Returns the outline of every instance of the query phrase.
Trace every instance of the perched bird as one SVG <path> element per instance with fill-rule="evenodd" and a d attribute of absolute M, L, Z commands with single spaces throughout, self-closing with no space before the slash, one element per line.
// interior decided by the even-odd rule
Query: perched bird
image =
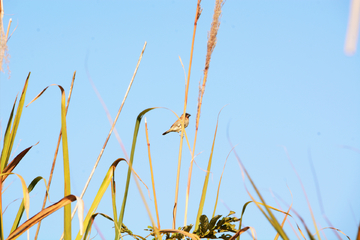
<path fill-rule="evenodd" d="M 165 135 L 169 133 L 170 132 L 180 132 L 181 130 L 181 124 L 184 118 L 183 117 L 184 114 L 182 114 L 178 120 L 170 127 L 171 128 L 162 134 L 163 135 Z M 191 115 L 187 113 L 186 112 L 185 117 L 184 128 L 186 128 L 189 124 L 189 118 Z"/>

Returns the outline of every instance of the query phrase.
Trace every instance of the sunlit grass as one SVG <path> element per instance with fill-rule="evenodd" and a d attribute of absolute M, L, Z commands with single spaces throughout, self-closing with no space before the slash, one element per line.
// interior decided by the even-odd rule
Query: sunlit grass
<path fill-rule="evenodd" d="M 70 171 L 67 134 L 67 111 L 70 103 L 76 72 L 73 75 L 72 82 L 67 101 L 65 101 L 65 91 L 62 86 L 56 85 L 60 90 L 61 96 L 61 130 L 59 135 L 49 179 L 42 177 L 35 177 L 28 186 L 20 174 L 16 174 L 21 181 L 23 198 L 9 234 L 4 232 L 4 222 L 9 220 L 4 218 L 2 202 L 2 195 L 7 193 L 3 190 L 3 184 L 9 174 L 15 174 L 14 169 L 20 164 L 27 154 L 36 144 L 23 150 L 11 160 L 13 145 L 20 122 L 30 75 L 26 79 L 23 90 L 16 109 L 17 97 L 15 99 L 4 134 L 0 160 L 1 179 L 0 184 L 0 239 L 15 239 L 38 223 L 35 240 L 40 232 L 40 224 L 45 218 L 63 208 L 64 235 L 59 238 L 72 239 L 71 230 L 76 221 L 72 222 L 73 215 L 77 212 L 80 227 L 75 239 L 90 239 L 92 227 L 95 218 L 100 217 L 107 219 L 114 230 L 113 235 L 116 240 L 122 238 L 126 235 L 136 239 L 154 238 L 177 239 L 187 238 L 197 240 L 201 238 L 219 238 L 227 240 L 239 239 L 243 233 L 248 233 L 254 240 L 257 232 L 263 231 L 250 226 L 243 226 L 244 219 L 249 215 L 247 208 L 250 204 L 254 204 L 268 222 L 276 231 L 276 235 L 268 237 L 277 240 L 278 238 L 289 239 L 288 235 L 285 231 L 286 222 L 293 221 L 297 227 L 292 230 L 305 239 L 321 239 L 320 232 L 327 228 L 345 235 L 341 230 L 331 227 L 319 228 L 307 197 L 305 189 L 301 183 L 312 218 L 315 232 L 311 232 L 302 218 L 300 213 L 295 212 L 291 203 L 286 210 L 274 207 L 266 203 L 267 199 L 263 197 L 250 174 L 236 152 L 236 147 L 232 147 L 229 154 L 234 154 L 239 164 L 239 175 L 241 174 L 245 189 L 251 201 L 240 202 L 239 206 L 242 210 L 240 218 L 236 217 L 234 212 L 215 215 L 218 201 L 222 177 L 232 177 L 227 175 L 225 168 L 227 157 L 224 161 L 224 165 L 219 182 L 217 192 L 208 192 L 208 183 L 211 170 L 213 154 L 216 148 L 216 141 L 221 109 L 218 116 L 216 124 L 207 167 L 205 174 L 200 201 L 196 218 L 190 220 L 196 224 L 187 224 L 189 202 L 192 202 L 190 198 L 190 188 L 192 184 L 191 180 L 196 146 L 203 99 L 207 82 L 212 54 L 216 45 L 222 10 L 225 1 L 216 0 L 215 7 L 207 44 L 207 53 L 205 57 L 204 75 L 200 86 L 195 123 L 195 132 L 192 149 L 182 121 L 180 137 L 176 185 L 171 191 L 175 191 L 172 225 L 172 229 L 161 229 L 159 211 L 160 207 L 157 203 L 150 144 L 159 144 L 150 140 L 148 133 L 148 126 L 145 119 L 145 126 L 146 140 L 154 200 L 155 218 L 151 215 L 151 208 L 146 199 L 139 184 L 140 177 L 134 168 L 135 152 L 138 141 L 138 135 L 143 119 L 147 113 L 159 107 L 148 108 L 140 112 L 134 121 L 134 133 L 132 138 L 126 141 L 132 142 L 131 147 L 130 157 L 116 159 L 110 166 L 101 184 L 96 182 L 91 184 L 98 186 L 98 191 L 93 200 L 89 203 L 90 207 L 84 219 L 83 198 L 106 148 L 131 88 L 146 47 L 146 41 L 142 50 L 133 75 L 114 121 L 109 117 L 111 128 L 107 136 L 80 196 L 73 195 L 71 190 Z M 131 179 L 134 179 L 151 223 L 149 228 L 150 234 L 144 237 L 137 233 L 133 233 L 123 222 Z M 180 181 L 180 169 L 182 165 L 182 149 L 184 135 L 191 155 L 185 197 L 184 225 L 177 224 L 177 212 Z M 60 143 L 63 153 L 63 163 L 64 193 L 61 199 L 47 207 L 49 191 L 57 191 L 50 188 Z M 45 183 L 46 189 L 42 207 L 34 216 L 30 217 L 29 212 L 30 203 L 29 194 L 42 179 Z M 201 1 L 198 0 L 196 8 L 188 73 L 185 83 L 185 92 L 183 114 L 186 113 L 195 38 L 198 20 L 201 14 Z M 120 161 L 126 162 L 127 174 L 124 193 L 117 194 L 114 176 Z M 97 212 L 98 207 L 102 204 L 110 204 L 102 202 L 105 192 L 111 188 L 111 198 L 112 214 Z M 210 195 L 217 196 L 212 215 L 203 212 L 206 199 Z M 35 100 L 40 101 L 46 97 L 41 95 L 49 88 L 45 87 L 28 105 L 32 104 Z M 122 196 L 122 204 L 119 211 L 115 199 Z M 71 215 L 71 201 L 77 203 Z M 283 214 L 280 220 L 275 217 L 274 212 Z M 26 215 L 26 220 L 22 220 L 24 211 Z M 300 182 L 301 178 L 293 168 Z M 246 181 L 250 181 L 250 186 L 245 185 Z M 298 225 L 299 221 L 303 224 L 303 228 Z M 230 136 L 228 144 L 232 146 Z M 251 190 L 255 190 L 255 194 L 250 194 Z M 146 223 L 138 222 L 143 224 L 146 229 Z"/>

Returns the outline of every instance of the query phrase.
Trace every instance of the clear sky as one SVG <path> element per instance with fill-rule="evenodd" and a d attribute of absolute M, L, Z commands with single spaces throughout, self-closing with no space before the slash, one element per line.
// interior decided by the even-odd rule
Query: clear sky
<path fill-rule="evenodd" d="M 302 180 L 318 224 L 322 227 L 328 226 L 323 217 L 325 213 L 335 227 L 354 239 L 360 219 L 360 153 L 360 60 L 358 52 L 350 57 L 343 53 L 349 10 L 349 1 L 245 1 L 229 0 L 224 4 L 217 44 L 212 57 L 202 108 L 196 150 L 196 163 L 204 170 L 207 166 L 218 113 L 223 106 L 228 104 L 221 113 L 211 172 L 204 214 L 212 215 L 218 183 L 226 157 L 231 149 L 226 134 L 227 130 L 239 156 L 269 205 L 278 207 L 277 200 L 283 209 L 288 208 L 277 195 L 287 204 L 291 203 L 290 188 L 293 198 L 293 206 L 315 234 L 304 193 L 284 150 L 284 145 Z M 16 94 L 21 91 L 28 72 L 31 71 L 26 104 L 49 84 L 61 84 L 68 93 L 74 70 L 77 74 L 67 119 L 72 187 L 72 193 L 79 196 L 111 127 L 86 74 L 85 63 L 94 82 L 114 119 L 133 73 L 144 42 L 148 43 L 137 75 L 116 127 L 129 155 L 137 115 L 148 107 L 167 107 L 181 115 L 184 101 L 184 72 L 179 59 L 180 55 L 187 73 L 196 6 L 195 1 L 12 1 L 4 1 L 4 25 L 13 18 L 12 29 L 16 28 L 8 43 L 10 78 L 8 72 L 0 73 L 0 115 L 2 135 Z M 41 98 L 24 110 L 15 142 L 17 153 L 40 141 L 14 171 L 23 176 L 27 183 L 39 175 L 48 178 L 60 128 L 60 91 L 52 86 Z M 161 135 L 177 119 L 169 110 L 157 109 L 147 114 L 149 133 L 162 228 L 171 228 L 178 152 L 180 139 L 178 134 Z M 196 37 L 187 112 L 192 114 L 187 132 L 192 146 L 194 136 L 199 82 L 203 77 L 207 36 L 213 15 L 214 1 L 203 1 Z M 233 209 L 239 218 L 243 206 L 249 199 L 236 158 L 231 154 L 226 165 L 216 214 L 226 215 Z M 142 230 L 151 224 L 133 180 L 123 222 L 135 233 L 145 237 L 148 233 Z M 114 160 L 124 155 L 116 138 L 112 136 L 84 199 L 88 209 L 108 168 Z M 9 177 L 4 186 L 11 185 L 4 194 L 3 206 L 9 205 L 5 213 L 5 233 L 9 232 L 20 201 L 10 203 L 22 196 L 20 182 L 16 177 Z M 249 205 L 243 219 L 244 225 L 254 227 L 259 239 L 274 239 L 275 232 L 255 205 Z M 150 188 L 151 183 L 144 128 L 142 122 L 135 154 L 134 168 Z M 194 224 L 205 173 L 195 165 L 190 198 L 188 222 Z M 39 239 L 59 239 L 63 228 L 62 211 L 43 220 Z M 181 171 L 177 226 L 182 226 L 187 175 L 190 159 L 189 151 L 184 147 Z M 61 153 L 58 160 L 50 196 L 52 202 L 58 201 L 63 195 Z M 41 207 L 45 187 L 39 184 L 31 194 L 30 216 L 36 214 Z M 127 169 L 124 163 L 116 171 L 118 209 L 120 209 Z M 98 216 L 96 223 L 106 239 L 112 239 L 114 233 L 111 222 Z M 110 192 L 108 191 L 97 211 L 112 215 Z M 315 170 L 324 212 L 322 212 L 309 158 Z M 287 223 L 285 230 L 292 240 L 296 237 Z M 77 233 L 78 223 L 76 219 L 73 223 L 73 237 Z M 325 230 L 329 240 L 337 237 L 329 230 Z M 297 223 L 304 229 L 300 220 L 296 216 L 291 224 Z M 30 237 L 35 235 L 34 227 L 30 232 Z M 153 200 L 148 199 L 149 203 L 153 210 Z M 281 222 L 284 215 L 276 214 Z M 242 239 L 251 239 L 247 233 Z M 249 182 L 244 181 L 250 190 Z"/>

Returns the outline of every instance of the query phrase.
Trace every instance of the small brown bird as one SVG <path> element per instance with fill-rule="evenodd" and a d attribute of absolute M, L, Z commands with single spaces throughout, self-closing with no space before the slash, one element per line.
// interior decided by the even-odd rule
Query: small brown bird
<path fill-rule="evenodd" d="M 162 134 L 163 135 L 165 135 L 169 133 L 170 132 L 180 132 L 181 130 L 181 124 L 183 120 L 183 113 L 178 120 L 170 127 L 171 128 Z M 189 118 L 191 115 L 187 113 L 186 112 L 185 117 L 184 128 L 186 128 L 189 124 Z"/>

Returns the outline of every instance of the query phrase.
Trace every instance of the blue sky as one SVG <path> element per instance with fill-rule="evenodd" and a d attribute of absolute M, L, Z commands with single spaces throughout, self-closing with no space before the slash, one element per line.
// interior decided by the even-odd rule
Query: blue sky
<path fill-rule="evenodd" d="M 343 51 L 349 11 L 349 1 L 228 1 L 224 4 L 217 44 L 212 57 L 202 108 L 196 150 L 196 163 L 206 170 L 218 113 L 223 106 L 228 104 L 221 113 L 212 166 L 213 177 L 210 181 L 204 214 L 212 215 L 219 178 L 226 158 L 231 148 L 226 135 L 227 130 L 239 156 L 269 205 L 278 207 L 272 191 L 291 204 L 290 188 L 293 196 L 293 207 L 314 231 L 304 194 L 282 146 L 285 146 L 294 165 L 301 177 L 317 221 L 321 227 L 329 226 L 323 218 L 309 160 L 310 156 L 316 172 L 325 214 L 336 228 L 355 238 L 360 217 L 359 184 L 360 154 L 343 146 L 360 149 L 360 81 L 359 54 L 349 57 Z M 72 186 L 72 193 L 79 196 L 110 129 L 106 115 L 87 78 L 85 64 L 112 117 L 117 113 L 145 41 L 147 45 L 139 70 L 116 127 L 129 155 L 136 116 L 143 110 L 150 107 L 168 107 L 179 114 L 183 111 L 184 93 L 184 73 L 179 60 L 180 55 L 187 73 L 196 6 L 196 1 L 60 1 L 12 1 L 4 1 L 6 27 L 9 18 L 13 18 L 12 29 L 17 27 L 8 43 L 11 74 L 0 73 L 0 119 L 3 132 L 16 95 L 22 88 L 27 75 L 31 71 L 26 104 L 44 88 L 53 83 L 61 85 L 68 91 L 73 72 L 77 71 L 74 89 L 67 118 Z M 41 98 L 24 110 L 16 141 L 17 153 L 39 141 L 15 172 L 21 174 L 28 183 L 37 176 L 48 177 L 60 127 L 60 91 L 52 86 Z M 161 135 L 177 119 L 169 110 L 159 109 L 146 114 L 148 125 L 162 228 L 171 228 L 179 139 L 178 134 Z M 212 18 L 214 1 L 203 1 L 196 37 L 187 112 L 192 114 L 187 132 L 191 145 L 194 139 L 199 81 L 203 78 L 207 36 Z M 249 200 L 236 158 L 231 154 L 226 165 L 216 214 L 228 215 L 229 209 L 240 215 L 243 205 Z M 124 222 L 134 233 L 144 236 L 148 233 L 143 231 L 150 223 L 136 186 L 132 181 Z M 88 208 L 108 168 L 114 160 L 124 155 L 116 139 L 112 136 L 84 199 Z M 256 207 L 250 204 L 244 216 L 244 225 L 254 227 L 259 239 L 274 238 L 275 232 Z M 146 183 L 151 186 L 144 129 L 142 122 L 135 154 L 134 168 Z M 205 173 L 195 166 L 191 190 L 188 222 L 194 224 Z M 39 239 L 60 238 L 63 223 L 62 211 L 44 220 Z M 182 226 L 187 174 L 190 158 L 188 149 L 184 148 L 181 172 L 177 225 Z M 59 155 L 50 196 L 52 202 L 58 201 L 63 193 L 61 155 Z M 19 179 L 9 177 L 5 185 L 12 184 L 4 194 L 3 206 L 22 196 Z M 42 203 L 44 187 L 39 185 L 32 193 L 30 215 L 37 213 Z M 118 207 L 121 203 L 127 169 L 124 165 L 117 169 Z M 5 216 L 5 232 L 9 231 L 20 200 L 8 206 Z M 110 221 L 98 218 L 96 222 L 106 239 L 114 238 Z M 109 191 L 97 211 L 112 215 Z M 285 230 L 292 240 L 295 236 L 287 223 Z M 334 239 L 336 235 L 325 229 L 328 239 Z M 73 221 L 74 237 L 77 232 L 77 221 Z M 295 217 L 295 221 L 302 227 L 300 220 Z M 242 239 L 251 239 L 246 233 Z M 153 199 L 147 202 L 153 207 Z M 36 233 L 32 228 L 30 237 Z"/>

